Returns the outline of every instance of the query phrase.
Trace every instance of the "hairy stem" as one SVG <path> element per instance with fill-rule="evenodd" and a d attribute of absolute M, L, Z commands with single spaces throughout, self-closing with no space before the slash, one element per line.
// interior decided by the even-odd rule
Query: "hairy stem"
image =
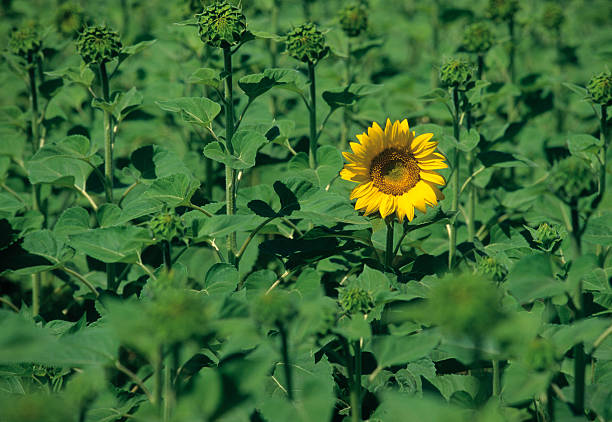
<path fill-rule="evenodd" d="M 392 263 L 394 255 L 394 248 L 393 250 L 394 243 L 393 239 L 394 235 L 394 218 L 389 218 L 387 221 L 386 245 L 385 256 L 385 266 L 389 271 L 392 267 Z"/>
<path fill-rule="evenodd" d="M 311 168 L 316 168 L 316 153 L 317 135 L 316 112 L 316 92 L 315 69 L 315 64 L 308 62 L 308 73 L 310 84 L 309 88 L 310 92 L 309 117 L 310 129 L 309 156 L 309 164 Z"/>
<path fill-rule="evenodd" d="M 362 357 L 360 340 L 358 340 L 353 343 L 354 349 L 353 369 L 352 373 L 353 377 L 350 395 L 351 413 L 351 422 L 359 422 L 362 420 L 361 413 L 361 373 Z"/>
<path fill-rule="evenodd" d="M 225 78 L 225 82 L 224 86 L 225 90 L 224 94 L 226 129 L 226 146 L 230 154 L 233 154 L 232 137 L 233 139 L 234 123 L 232 68 L 231 49 L 228 47 L 223 49 Z M 236 182 L 235 171 L 229 166 L 225 165 L 226 185 L 226 215 L 234 215 L 236 210 L 235 198 L 236 192 L 235 186 Z M 236 233 L 232 232 L 227 236 L 228 262 L 236 266 L 236 252 L 237 247 L 236 240 Z"/>
<path fill-rule="evenodd" d="M 348 143 L 349 121 L 349 116 L 348 107 L 344 107 L 343 112 L 343 117 L 342 121 L 340 141 L 339 145 L 341 150 L 346 150 Z M 345 61 L 345 76 L 346 86 L 350 85 L 352 81 L 351 70 L 351 48 L 350 37 L 347 41 L 347 58 Z"/>
<path fill-rule="evenodd" d="M 460 190 L 459 192 L 460 152 L 458 148 L 455 148 L 454 160 L 453 164 L 452 183 L 453 193 L 451 207 L 451 212 L 456 212 L 458 209 Z M 452 89 L 454 109 L 453 120 L 453 131 L 455 139 L 460 143 L 459 114 L 459 100 L 457 86 Z M 454 264 L 456 249 L 456 229 L 457 219 L 449 226 L 449 249 L 448 264 L 450 270 Z"/>
<path fill-rule="evenodd" d="M 284 372 L 287 386 L 287 390 L 288 398 L 292 401 L 294 400 L 293 389 L 293 384 L 292 373 L 290 363 L 288 345 L 288 334 L 286 328 L 282 323 L 278 323 L 279 332 L 281 339 L 281 351 L 282 355 Z"/>
<path fill-rule="evenodd" d="M 501 391 L 501 379 L 500 364 L 499 360 L 492 360 L 492 366 L 493 370 L 492 381 L 493 382 L 492 387 L 492 391 L 494 396 L 499 396 Z"/>

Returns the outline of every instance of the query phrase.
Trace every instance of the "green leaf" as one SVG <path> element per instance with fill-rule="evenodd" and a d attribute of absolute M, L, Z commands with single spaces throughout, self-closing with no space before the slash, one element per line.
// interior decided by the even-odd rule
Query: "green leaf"
<path fill-rule="evenodd" d="M 88 66 L 83 63 L 80 68 L 70 67 L 49 72 L 45 72 L 46 75 L 53 77 L 60 77 L 66 80 L 71 83 L 75 83 L 88 87 L 92 85 L 95 75 L 93 71 Z"/>
<path fill-rule="evenodd" d="M 210 295 L 220 294 L 224 295 L 229 294 L 235 290 L 239 280 L 239 273 L 235 266 L 227 263 L 215 263 L 209 270 L 206 275 L 204 282 L 204 292 Z"/>
<path fill-rule="evenodd" d="M 122 61 L 125 57 L 136 54 L 140 52 L 154 44 L 158 40 L 150 40 L 146 41 L 143 41 L 123 48 L 121 52 L 120 59 L 118 60 Z"/>
<path fill-rule="evenodd" d="M 204 155 L 209 158 L 222 163 L 234 169 L 246 169 L 254 166 L 256 154 L 260 147 L 268 142 L 264 136 L 254 131 L 246 130 L 242 130 L 235 133 L 232 139 L 232 143 L 234 150 L 233 156 L 221 142 L 210 142 L 204 149 Z"/>
<path fill-rule="evenodd" d="M 248 203 L 248 208 L 252 210 L 255 214 L 259 216 L 268 218 L 275 217 L 277 214 L 267 203 L 261 200 L 253 200 Z"/>
<path fill-rule="evenodd" d="M 65 210 L 60 216 L 53 229 L 54 233 L 59 236 L 65 236 L 86 231 L 90 228 L 89 225 L 90 217 L 88 212 L 84 208 L 78 207 L 73 207 Z"/>
<path fill-rule="evenodd" d="M 141 177 L 145 179 L 155 179 L 173 175 L 179 173 L 185 174 L 191 176 L 192 172 L 178 156 L 175 152 L 157 145 L 148 145 L 137 149 L 131 154 L 130 158 L 133 168 L 139 172 Z"/>
<path fill-rule="evenodd" d="M 220 105 L 207 98 L 201 97 L 184 97 L 171 100 L 163 101 L 157 101 L 156 103 L 162 110 L 179 113 L 185 122 L 199 125 L 204 127 L 208 127 L 219 113 L 221 109 Z"/>
<path fill-rule="evenodd" d="M 322 188 L 326 188 L 329 183 L 338 175 L 344 164 L 344 161 L 340 152 L 334 147 L 327 145 L 318 148 L 316 153 L 317 161 L 317 169 L 311 169 L 308 160 L 308 156 L 304 153 L 299 153 L 292 158 L 289 163 L 288 170 L 293 174 L 299 175 L 306 178 L 316 185 Z"/>
<path fill-rule="evenodd" d="M 583 98 L 587 98 L 588 94 L 588 93 L 587 89 L 581 86 L 572 83 L 566 82 L 562 82 L 562 85 L 571 90 L 582 97 Z"/>
<path fill-rule="evenodd" d="M 162 202 L 170 207 L 176 207 L 188 204 L 199 186 L 198 181 L 184 174 L 176 174 L 165 177 L 156 179 L 143 195 L 143 198 L 149 198 Z"/>
<path fill-rule="evenodd" d="M 344 107 L 352 105 L 361 98 L 367 95 L 378 92 L 382 89 L 382 85 L 366 84 L 352 84 L 342 89 L 339 89 L 324 91 L 322 95 L 324 100 L 332 110 L 340 107 Z"/>
<path fill-rule="evenodd" d="M 122 210 L 117 205 L 108 203 L 110 204 L 104 204 L 98 208 L 96 217 L 100 227 L 109 227 L 114 226 L 119 224 L 119 220 L 121 216 Z"/>
<path fill-rule="evenodd" d="M 434 385 L 446 400 L 450 400 L 451 396 L 457 392 L 461 391 L 466 392 L 470 395 L 472 399 L 475 399 L 479 389 L 479 381 L 476 377 L 468 375 L 450 374 L 440 375 L 425 378 Z"/>
<path fill-rule="evenodd" d="M 533 167 L 537 165 L 529 160 L 516 154 L 506 153 L 508 152 L 490 150 L 478 153 L 477 158 L 487 167 L 499 167 L 503 168 L 514 167 Z"/>
<path fill-rule="evenodd" d="M 419 97 L 419 99 L 424 101 L 441 102 L 447 102 L 451 100 L 447 91 L 441 88 L 437 88 Z"/>
<path fill-rule="evenodd" d="M 504 369 L 502 395 L 504 401 L 510 404 L 516 404 L 529 401 L 546 391 L 553 375 L 548 372 L 539 372 L 531 371 L 525 366 L 519 362 L 513 361 Z"/>
<path fill-rule="evenodd" d="M 69 236 L 70 241 L 70 245 L 80 252 L 107 263 L 122 262 L 129 262 L 133 263 L 137 261 L 137 254 L 147 245 L 153 243 L 148 230 L 139 227 L 129 226 L 122 226 L 120 227 L 112 227 L 91 229 L 87 231 Z"/>
<path fill-rule="evenodd" d="M 432 330 L 428 330 L 413 335 L 400 337 L 384 335 L 377 336 L 372 339 L 372 349 L 376 358 L 377 363 L 380 368 L 404 364 L 418 360 L 428 355 L 440 342 L 440 335 L 436 332 Z"/>
<path fill-rule="evenodd" d="M 534 300 L 556 296 L 565 293 L 566 289 L 566 284 L 553 278 L 550 258 L 545 254 L 532 254 L 524 257 L 518 261 L 510 272 L 507 280 L 506 285 L 511 294 L 522 304 L 528 303 Z"/>
<path fill-rule="evenodd" d="M 609 221 L 612 221 L 612 211 L 602 211 L 600 216 L 593 217 L 588 221 L 587 226 L 581 240 L 589 243 L 603 245 L 601 246 L 607 247 L 612 245 L 612 226 Z"/>
<path fill-rule="evenodd" d="M 457 145 L 460 150 L 467 152 L 472 151 L 478 144 L 480 140 L 480 135 L 478 131 L 472 128 L 469 132 L 462 128 L 460 136 L 460 141 Z"/>
<path fill-rule="evenodd" d="M 0 215 L 5 214 L 9 216 L 13 216 L 17 212 L 26 207 L 26 204 L 20 201 L 12 195 L 6 192 L 0 192 Z"/>
<path fill-rule="evenodd" d="M 74 255 L 74 251 L 66 246 L 64 242 L 50 230 L 44 229 L 31 232 L 24 236 L 23 247 L 25 250 L 31 253 L 42 257 L 48 260 L 53 267 L 69 259 Z"/>
<path fill-rule="evenodd" d="M 577 155 L 578 154 L 588 152 L 592 153 L 596 153 L 599 151 L 603 144 L 601 140 L 590 135 L 586 134 L 575 134 L 569 136 L 567 140 L 568 146 L 571 154 Z"/>
<path fill-rule="evenodd" d="M 275 86 L 297 89 L 300 79 L 300 74 L 296 70 L 290 69 L 267 69 L 262 73 L 248 75 L 241 78 L 237 83 L 240 87 L 251 100 L 263 94 Z"/>
<path fill-rule="evenodd" d="M 143 96 L 134 86 L 128 91 L 119 93 L 115 98 L 113 102 L 116 105 L 112 111 L 113 116 L 120 122 L 126 118 L 130 113 L 138 109 L 142 105 L 143 101 Z"/>
<path fill-rule="evenodd" d="M 218 70 L 207 68 L 200 68 L 190 75 L 191 76 L 187 79 L 187 83 L 196 84 L 200 84 L 209 86 L 214 87 L 218 87 L 221 81 L 220 74 Z"/>

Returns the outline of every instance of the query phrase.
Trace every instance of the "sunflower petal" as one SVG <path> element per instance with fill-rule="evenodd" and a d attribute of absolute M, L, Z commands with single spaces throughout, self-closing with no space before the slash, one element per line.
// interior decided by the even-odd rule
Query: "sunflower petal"
<path fill-rule="evenodd" d="M 446 183 L 444 177 L 437 173 L 432 171 L 422 170 L 421 170 L 419 175 L 421 179 L 427 181 L 438 184 L 439 185 L 445 185 Z"/>
<path fill-rule="evenodd" d="M 396 201 L 395 196 L 391 195 L 385 195 L 384 199 L 381 202 L 379 209 L 382 218 L 384 218 L 393 213 L 396 207 Z"/>
<path fill-rule="evenodd" d="M 415 137 L 412 142 L 411 147 L 412 150 L 415 154 L 419 152 L 423 146 L 425 146 L 431 138 L 433 138 L 434 134 L 432 133 L 426 133 Z M 413 135 L 414 137 L 414 133 L 413 131 Z"/>
<path fill-rule="evenodd" d="M 358 186 L 353 189 L 350 195 L 350 199 L 352 200 L 366 195 L 369 194 L 373 186 L 373 182 L 369 182 L 367 183 L 358 185 Z"/>
<path fill-rule="evenodd" d="M 399 197 L 398 200 L 398 209 L 402 209 L 403 213 L 407 216 L 408 221 L 412 221 L 414 217 L 414 207 L 412 202 L 408 193 L 405 193 L 405 194 Z"/>

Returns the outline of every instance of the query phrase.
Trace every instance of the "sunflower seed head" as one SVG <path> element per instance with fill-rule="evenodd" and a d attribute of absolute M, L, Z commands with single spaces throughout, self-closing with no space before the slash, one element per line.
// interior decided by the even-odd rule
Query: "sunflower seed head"
<path fill-rule="evenodd" d="M 368 29 L 368 16 L 366 7 L 360 3 L 356 3 L 346 7 L 340 11 L 340 24 L 344 32 L 350 37 L 356 37 Z"/>
<path fill-rule="evenodd" d="M 592 102 L 604 106 L 608 106 L 612 105 L 612 73 L 609 71 L 604 71 L 592 77 L 587 86 L 587 91 Z"/>
<path fill-rule="evenodd" d="M 305 23 L 295 28 L 286 35 L 286 49 L 289 55 L 300 61 L 314 64 L 328 53 L 329 49 L 325 44 L 325 37 L 315 24 L 311 23 Z"/>
<path fill-rule="evenodd" d="M 215 3 L 205 8 L 201 13 L 196 15 L 199 28 L 199 34 L 201 39 L 204 43 L 214 47 L 228 48 L 238 44 L 243 38 L 246 33 L 246 19 L 241 10 L 241 9 L 224 1 Z"/>
<path fill-rule="evenodd" d="M 85 63 L 90 64 L 101 63 L 110 61 L 121 53 L 123 47 L 118 33 L 105 25 L 98 26 L 87 26 L 79 36 L 76 43 L 77 52 L 81 55 Z"/>
<path fill-rule="evenodd" d="M 464 30 L 462 46 L 467 52 L 483 54 L 492 47 L 494 40 L 494 35 L 489 25 L 484 22 L 479 22 L 470 25 Z"/>
<path fill-rule="evenodd" d="M 463 87 L 473 78 L 474 67 L 471 63 L 464 59 L 456 58 L 451 58 L 444 63 L 440 69 L 439 75 L 442 85 L 448 87 Z"/>

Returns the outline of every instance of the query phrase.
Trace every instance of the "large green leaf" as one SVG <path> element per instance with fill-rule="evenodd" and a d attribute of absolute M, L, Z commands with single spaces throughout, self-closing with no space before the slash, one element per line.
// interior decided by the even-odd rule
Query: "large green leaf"
<path fill-rule="evenodd" d="M 185 122 L 196 124 L 201 126 L 208 127 L 221 110 L 221 106 L 213 101 L 203 97 L 184 97 L 171 100 L 161 101 L 156 102 L 159 107 L 163 110 L 172 112 L 179 113 Z"/>
<path fill-rule="evenodd" d="M 378 367 L 382 368 L 395 365 L 405 364 L 422 358 L 428 355 L 440 342 L 440 336 L 438 332 L 431 330 L 421 332 L 413 335 L 397 337 L 395 336 L 384 336 L 382 335 L 374 337 L 372 341 L 372 349 L 377 361 Z"/>
<path fill-rule="evenodd" d="M 510 272 L 506 284 L 506 285 L 511 294 L 518 299 L 520 303 L 528 303 L 534 300 L 556 296 L 565 293 L 567 287 L 564 283 L 553 278 L 551 265 L 549 256 L 545 254 L 533 254 L 525 257 L 518 261 Z"/>
<path fill-rule="evenodd" d="M 267 139 L 262 135 L 254 131 L 241 130 L 236 132 L 233 136 L 231 142 L 234 150 L 232 155 L 223 143 L 217 141 L 209 143 L 204 149 L 204 155 L 211 159 L 222 163 L 234 169 L 246 169 L 254 166 L 256 154 L 260 147 L 267 143 Z"/>
<path fill-rule="evenodd" d="M 171 207 L 175 207 L 188 204 L 191 198 L 200 185 L 198 181 L 184 174 L 176 174 L 165 177 L 156 179 L 143 195 L 146 198 L 154 199 L 163 203 Z"/>
<path fill-rule="evenodd" d="M 83 253 L 101 261 L 108 263 L 119 262 L 136 262 L 137 254 L 147 245 L 153 243 L 149 231 L 143 228 L 131 226 L 120 226 L 92 229 L 69 236 L 70 243 L 78 252 Z"/>
<path fill-rule="evenodd" d="M 280 86 L 287 89 L 298 90 L 302 89 L 303 85 L 301 75 L 296 70 L 290 69 L 267 69 L 263 71 L 265 72 L 244 76 L 237 82 L 240 87 L 251 100 L 263 94 L 275 86 Z"/>

